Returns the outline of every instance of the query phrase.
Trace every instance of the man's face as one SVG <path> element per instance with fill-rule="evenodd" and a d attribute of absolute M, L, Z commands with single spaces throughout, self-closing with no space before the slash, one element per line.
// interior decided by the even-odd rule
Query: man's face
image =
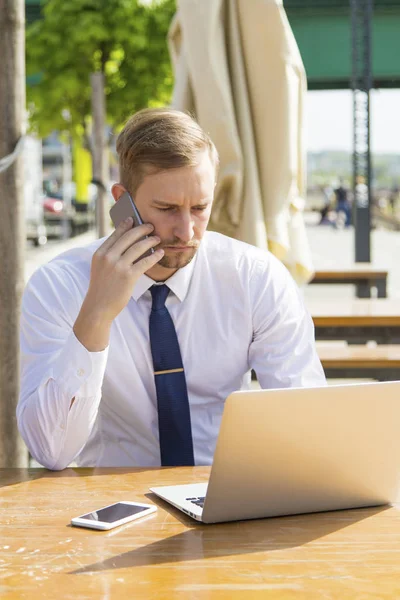
<path fill-rule="evenodd" d="M 215 184 L 215 169 L 210 160 L 209 153 L 205 151 L 199 155 L 199 160 L 197 166 L 166 170 L 160 172 L 146 175 L 136 192 L 134 200 L 143 221 L 154 224 L 154 233 L 160 237 L 161 241 L 158 247 L 164 249 L 165 254 L 158 264 L 146 273 L 156 280 L 164 280 L 171 276 L 175 271 L 187 265 L 193 258 L 199 246 L 208 224 L 210 217 Z"/>

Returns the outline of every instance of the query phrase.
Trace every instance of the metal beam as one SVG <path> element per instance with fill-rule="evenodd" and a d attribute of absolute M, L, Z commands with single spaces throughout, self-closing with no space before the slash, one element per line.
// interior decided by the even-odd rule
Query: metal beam
<path fill-rule="evenodd" d="M 372 84 L 371 38 L 373 7 L 373 0 L 350 0 L 351 16 L 352 64 L 353 114 L 353 190 L 354 194 L 353 211 L 353 216 L 355 228 L 355 262 L 370 262 L 371 258 L 370 243 L 371 209 L 371 165 L 370 142 L 370 92 Z"/>

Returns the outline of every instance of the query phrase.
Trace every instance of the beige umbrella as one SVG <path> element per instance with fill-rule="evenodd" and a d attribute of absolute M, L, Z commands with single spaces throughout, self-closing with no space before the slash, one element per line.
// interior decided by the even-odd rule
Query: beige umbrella
<path fill-rule="evenodd" d="M 300 284 L 312 277 L 313 268 L 302 215 L 306 187 L 303 139 L 304 99 L 306 92 L 306 78 L 300 54 L 280 0 L 178 0 L 178 10 L 170 27 L 169 42 L 175 74 L 175 85 L 172 106 L 194 113 L 199 123 L 211 136 L 219 151 L 221 164 L 210 228 L 263 248 L 268 248 L 287 265 Z"/>

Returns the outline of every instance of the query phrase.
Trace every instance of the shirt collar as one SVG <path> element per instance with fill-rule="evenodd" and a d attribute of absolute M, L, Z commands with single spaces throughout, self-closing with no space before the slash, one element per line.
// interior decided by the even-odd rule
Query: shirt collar
<path fill-rule="evenodd" d="M 192 276 L 196 261 L 198 256 L 199 250 L 198 250 L 192 261 L 186 266 L 178 270 L 169 278 L 165 282 L 171 290 L 178 298 L 181 302 L 184 300 L 187 294 Z M 135 301 L 138 301 L 141 296 L 153 285 L 157 283 L 145 274 L 143 274 L 138 280 L 133 289 L 132 296 Z"/>

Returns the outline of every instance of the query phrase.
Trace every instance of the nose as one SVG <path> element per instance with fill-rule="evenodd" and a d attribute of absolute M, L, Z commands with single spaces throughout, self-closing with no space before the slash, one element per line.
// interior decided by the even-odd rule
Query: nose
<path fill-rule="evenodd" d="M 181 213 L 178 218 L 174 228 L 174 233 L 175 237 L 179 238 L 182 242 L 187 243 L 191 241 L 194 235 L 194 222 L 193 217 L 190 212 L 186 213 Z"/>

